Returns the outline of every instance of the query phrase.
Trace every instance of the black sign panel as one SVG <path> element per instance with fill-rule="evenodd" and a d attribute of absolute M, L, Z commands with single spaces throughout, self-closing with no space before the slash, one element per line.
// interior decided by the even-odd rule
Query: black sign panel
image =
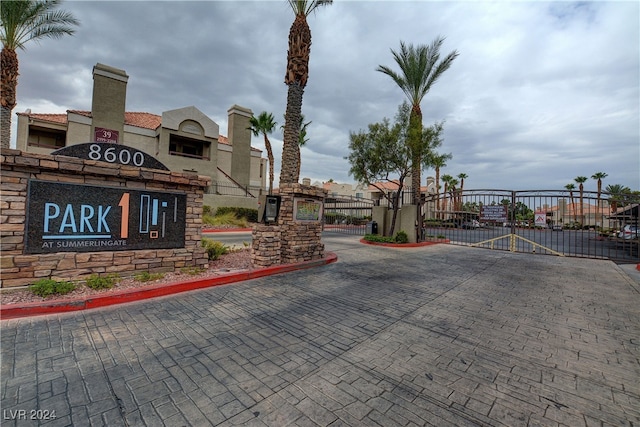
<path fill-rule="evenodd" d="M 77 144 L 62 148 L 51 153 L 53 155 L 62 155 L 84 159 L 101 161 L 118 164 L 154 169 L 169 170 L 165 165 L 153 157 L 140 150 L 115 143 L 94 142 L 90 143 Z"/>
<path fill-rule="evenodd" d="M 183 248 L 185 243 L 186 193 L 159 192 L 110 187 L 104 187 L 29 180 L 25 253 L 82 252 L 114 251 L 140 249 Z"/>

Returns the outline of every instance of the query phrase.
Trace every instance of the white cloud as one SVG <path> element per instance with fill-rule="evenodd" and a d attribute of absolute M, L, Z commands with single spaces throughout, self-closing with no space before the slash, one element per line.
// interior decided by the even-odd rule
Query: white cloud
<path fill-rule="evenodd" d="M 310 121 L 308 146 L 302 150 L 302 174 L 319 181 L 352 182 L 346 160 L 349 132 L 367 128 L 367 124 L 393 117 L 404 96 L 387 75 L 375 71 L 378 65 L 395 66 L 390 49 L 398 49 L 400 41 L 429 44 L 437 35 L 446 37 L 441 53 L 458 50 L 460 55 L 427 95 L 422 104 L 425 125 L 445 119 L 445 139 L 440 151 L 454 154 L 444 173 L 468 173 L 465 188 L 510 187 L 520 189 L 563 186 L 577 175 L 591 176 L 596 170 L 608 173 L 606 184 L 618 183 L 640 189 L 640 39 L 638 2 L 493 2 L 337 1 L 309 17 L 312 39 L 310 74 L 302 111 Z M 21 53 L 17 111 L 51 112 L 91 108 L 92 68 L 98 61 L 125 70 L 129 76 L 127 110 L 156 113 L 193 104 L 216 121 L 226 133 L 226 110 L 234 104 L 272 113 L 280 123 L 286 106 L 284 78 L 288 32 L 294 16 L 285 2 L 65 2 L 62 7 L 76 14 L 83 24 L 75 36 L 29 46 Z M 280 169 L 281 132 L 276 131 L 271 139 L 276 142 L 276 172 Z M 261 138 L 255 138 L 254 145 L 261 149 Z"/>

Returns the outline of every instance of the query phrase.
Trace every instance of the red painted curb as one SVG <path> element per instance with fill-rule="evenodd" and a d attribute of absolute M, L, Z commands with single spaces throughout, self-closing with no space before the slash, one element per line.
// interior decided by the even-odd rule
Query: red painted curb
<path fill-rule="evenodd" d="M 640 263 L 638 263 L 636 267 L 636 269 L 640 271 Z"/>
<path fill-rule="evenodd" d="M 427 246 L 444 243 L 449 243 L 449 240 L 445 240 L 429 242 L 409 243 L 394 243 L 374 242 L 368 241 L 364 239 L 361 239 L 360 242 L 366 244 L 377 246 L 392 247 L 404 248 L 421 247 Z"/>
<path fill-rule="evenodd" d="M 328 251 L 323 259 L 275 266 L 240 272 L 227 274 L 201 279 L 197 279 L 165 285 L 152 285 L 148 287 L 122 291 L 108 294 L 70 300 L 47 301 L 21 304 L 12 304 L 0 307 L 0 320 L 11 319 L 32 316 L 67 312 L 85 310 L 147 299 L 232 283 L 288 272 L 316 267 L 329 264 L 337 261 L 337 254 Z"/>
<path fill-rule="evenodd" d="M 215 233 L 236 232 L 251 232 L 253 228 L 210 228 L 212 229 L 202 228 L 202 233 Z"/>

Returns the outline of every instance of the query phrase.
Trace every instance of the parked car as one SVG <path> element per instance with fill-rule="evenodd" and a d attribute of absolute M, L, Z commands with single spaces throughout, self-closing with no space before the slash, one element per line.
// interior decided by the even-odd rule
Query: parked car
<path fill-rule="evenodd" d="M 476 220 L 471 220 L 473 221 L 469 221 L 462 223 L 461 228 L 466 229 L 476 229 L 480 227 L 480 225 L 478 221 Z"/>
<path fill-rule="evenodd" d="M 634 225 L 626 225 L 618 234 L 618 238 L 626 240 L 629 240 L 638 239 L 638 226 Z"/>
<path fill-rule="evenodd" d="M 562 225 L 553 225 L 552 227 L 552 231 L 563 231 L 563 229 Z"/>

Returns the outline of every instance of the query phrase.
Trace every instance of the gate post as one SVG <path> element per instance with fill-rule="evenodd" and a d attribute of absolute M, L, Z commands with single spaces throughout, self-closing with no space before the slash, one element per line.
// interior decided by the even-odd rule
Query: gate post
<path fill-rule="evenodd" d="M 511 204 L 510 212 L 511 222 L 511 234 L 515 236 L 516 220 L 516 191 L 512 191 Z M 512 251 L 515 251 L 515 240 L 513 240 L 513 247 Z"/>

